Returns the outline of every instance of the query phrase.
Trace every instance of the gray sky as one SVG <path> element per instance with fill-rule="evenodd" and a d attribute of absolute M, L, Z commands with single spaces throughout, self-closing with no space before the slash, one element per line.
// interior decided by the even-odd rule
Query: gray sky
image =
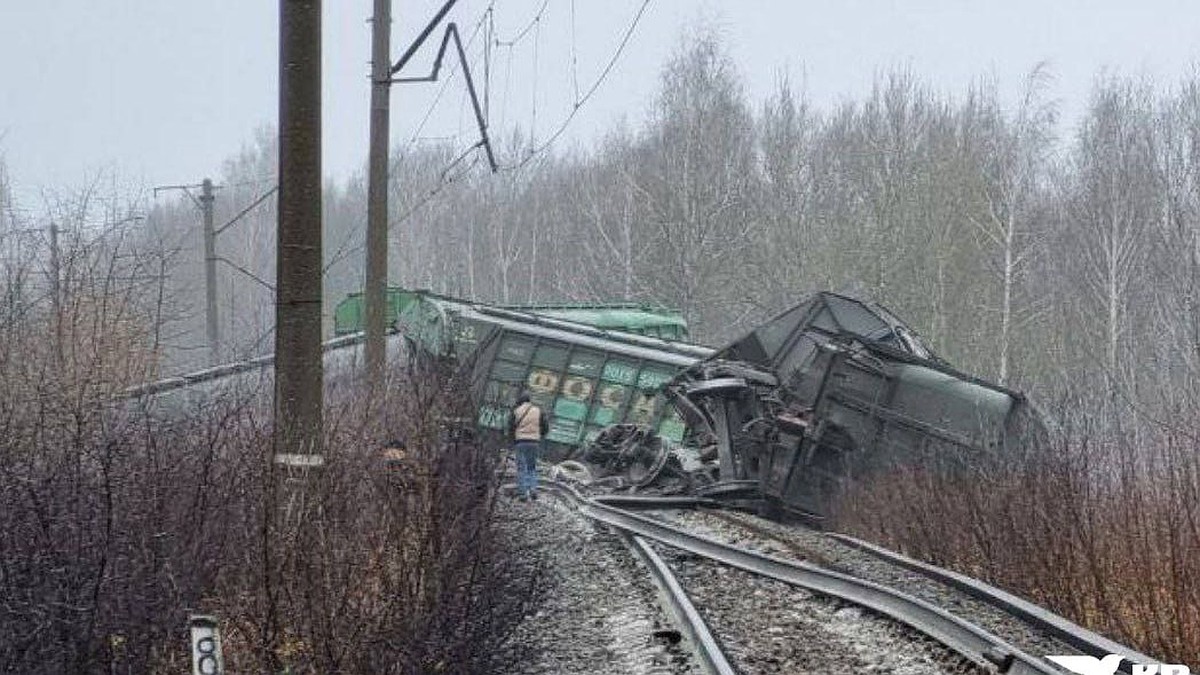
<path fill-rule="evenodd" d="M 33 207 L 39 189 L 77 185 L 98 169 L 114 169 L 127 185 L 190 182 L 219 172 L 221 162 L 277 117 L 277 0 L 0 0 L 0 147 L 25 207 Z M 746 82 L 748 99 L 757 106 L 785 70 L 819 108 L 866 94 L 877 72 L 903 65 L 938 91 L 959 95 L 979 76 L 994 75 L 1011 96 L 1033 65 L 1048 60 L 1066 119 L 1075 118 L 1100 70 L 1151 77 L 1164 86 L 1172 85 L 1200 59 L 1200 0 L 812 0 L 789 2 L 758 0 L 652 0 L 613 72 L 570 124 L 559 144 L 590 143 L 620 121 L 640 125 L 656 89 L 659 70 L 687 29 L 705 21 L 718 27 Z M 585 91 L 608 61 L 643 0 L 547 0 L 539 22 L 516 46 L 491 49 L 490 97 L 492 133 L 501 136 L 516 123 L 541 139 L 557 127 L 574 105 L 576 88 Z M 358 170 L 366 155 L 370 0 L 324 0 L 324 158 L 326 174 L 343 178 Z M 402 85 L 393 89 L 393 144 L 411 142 L 422 118 L 433 109 L 419 137 L 454 137 L 464 147 L 475 139 L 461 78 L 453 77 L 438 100 L 441 84 Z M 508 41 L 537 14 L 544 0 L 460 0 L 451 15 L 467 38 L 491 3 L 496 40 Z M 443 0 L 394 0 L 396 57 Z M 483 37 L 477 36 L 470 50 L 477 80 L 483 80 Z M 437 43 L 432 37 L 411 74 L 425 74 Z"/>

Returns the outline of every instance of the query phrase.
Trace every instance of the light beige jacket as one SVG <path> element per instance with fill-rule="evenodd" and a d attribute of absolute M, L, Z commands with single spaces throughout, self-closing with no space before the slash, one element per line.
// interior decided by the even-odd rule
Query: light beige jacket
<path fill-rule="evenodd" d="M 514 434 L 514 440 L 529 440 L 536 441 L 541 440 L 540 428 L 542 411 L 539 407 L 526 401 L 513 410 L 515 423 Z"/>

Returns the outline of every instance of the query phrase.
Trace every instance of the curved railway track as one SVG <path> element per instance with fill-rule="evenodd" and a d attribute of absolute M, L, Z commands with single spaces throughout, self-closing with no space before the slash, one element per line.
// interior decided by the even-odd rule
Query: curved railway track
<path fill-rule="evenodd" d="M 568 501 L 580 514 L 634 538 L 634 546 L 653 553 L 655 547 L 665 547 L 705 561 L 714 561 L 761 578 L 771 579 L 866 609 L 890 619 L 936 641 L 984 672 L 1053 674 L 1062 672 L 1030 647 L 964 619 L 931 601 L 881 583 L 812 563 L 813 559 L 829 565 L 830 561 L 818 555 L 799 556 L 750 550 L 697 533 L 696 529 L 628 510 L 655 506 L 653 499 L 620 499 L 587 498 L 568 485 L 549 481 L 545 486 Z M 839 545 L 850 546 L 912 572 L 924 574 L 950 586 L 970 585 L 977 600 L 1001 607 L 1039 629 L 1052 626 L 1047 632 L 1076 649 L 1051 653 L 1081 652 L 1101 656 L 1107 653 L 1120 653 L 1140 662 L 1154 661 L 1023 601 L 961 575 L 951 583 L 920 567 L 924 564 L 906 559 L 907 565 L 886 551 L 862 542 L 844 540 Z M 689 614 L 699 615 L 692 606 L 692 611 L 674 611 L 686 634 L 698 630 L 701 637 L 692 642 L 719 644 L 701 619 L 697 630 Z M 691 604 L 678 580 L 660 583 L 660 588 L 676 587 L 682 599 L 669 601 Z M 694 505 L 677 499 L 660 504 L 667 509 L 676 509 Z M 736 672 L 709 665 L 709 672 Z M 699 655 L 700 662 L 708 664 L 711 658 Z M 662 558 L 658 556 L 661 567 L 670 567 Z M 1062 639 L 1061 633 L 1069 633 L 1069 639 Z M 1009 607 L 1018 607 L 1021 611 L 1012 612 Z"/>
<path fill-rule="evenodd" d="M 668 565 L 642 536 L 630 535 L 628 539 L 631 547 L 649 570 L 655 584 L 666 601 L 668 609 L 693 646 L 697 659 L 706 672 L 716 675 L 736 675 L 735 671 L 707 624 Z"/>
<path fill-rule="evenodd" d="M 658 543 L 649 544 L 659 552 L 704 617 L 736 671 L 744 675 L 766 675 L 776 673 L 903 673 L 910 675 L 982 674 L 988 670 L 912 629 L 845 602 Z"/>
<path fill-rule="evenodd" d="M 1031 654 L 1085 654 L 1099 659 L 1109 654 L 1120 654 L 1125 656 L 1117 672 L 1131 673 L 1132 663 L 1152 663 L 1157 660 L 1080 626 L 1037 605 L 974 578 L 910 558 L 881 547 L 847 535 L 819 531 L 767 521 L 745 514 L 723 510 L 694 511 L 696 517 L 724 521 L 775 542 L 795 555 L 833 569 L 889 586 L 906 588 L 909 593 L 960 614 L 970 616 L 973 621 Z"/>
<path fill-rule="evenodd" d="M 1128 672 L 1130 662 L 1151 663 L 1158 659 L 1140 653 L 1074 623 L 1012 594 L 956 572 L 915 560 L 889 550 L 847 535 L 830 533 L 828 537 L 892 564 L 923 575 L 1000 609 L 1006 612 L 1080 652 L 1098 658 L 1114 653 L 1126 656 L 1120 670 Z"/>

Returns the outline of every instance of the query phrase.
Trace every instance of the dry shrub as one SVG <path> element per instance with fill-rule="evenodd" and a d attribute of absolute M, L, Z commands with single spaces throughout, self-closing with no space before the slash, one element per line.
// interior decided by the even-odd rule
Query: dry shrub
<path fill-rule="evenodd" d="M 94 414 L 72 428 L 54 427 L 6 444 L 0 466 L 0 585 L 0 663 L 7 672 L 145 672 L 176 647 L 187 607 L 196 607 L 236 554 L 239 538 L 227 534 L 243 531 L 253 520 L 254 473 L 232 449 L 256 437 L 246 408 L 232 401 L 219 406 L 206 406 L 181 419 L 158 419 L 152 412 L 123 409 Z"/>
<path fill-rule="evenodd" d="M 0 552 L 0 673 L 180 673 L 191 668 L 185 624 L 190 613 L 213 613 L 220 622 L 229 672 L 360 673 L 486 672 L 498 669 L 498 648 L 526 608 L 536 571 L 510 563 L 491 532 L 499 453 L 475 434 L 469 383 L 458 372 L 412 364 L 390 373 L 387 394 L 367 398 L 354 378 L 353 349 L 338 353 L 343 366 L 328 376 L 323 468 L 304 470 L 272 462 L 270 373 L 254 373 L 134 400 L 121 399 L 125 388 L 154 378 L 173 301 L 165 295 L 165 280 L 175 252 L 138 238 L 128 218 L 97 230 L 86 223 L 90 196 L 84 194 L 66 210 L 79 215 L 49 252 L 39 240 L 10 238 L 0 271 Z M 379 452 L 385 438 L 406 437 L 412 452 L 397 466 L 385 466 Z"/>
<path fill-rule="evenodd" d="M 348 393 L 332 396 L 328 407 L 326 466 L 316 470 L 271 465 L 266 381 L 210 387 L 206 395 L 184 392 L 93 410 L 76 425 L 46 429 L 5 445 L 0 463 L 0 670 L 7 672 L 185 672 L 189 667 L 185 623 L 189 612 L 212 613 L 221 621 L 228 672 L 360 673 L 488 672 L 500 667 L 498 648 L 528 602 L 533 574 L 509 564 L 491 534 L 498 453 L 474 435 L 466 389 L 451 379 L 396 372 L 389 395 L 373 402 L 389 411 L 389 429 L 364 423 L 364 398 Z M 383 437 L 407 437 L 412 452 L 400 465 L 385 466 L 378 453 Z"/>
<path fill-rule="evenodd" d="M 272 549 L 266 553 L 266 581 L 273 590 L 262 595 L 268 605 L 261 628 L 275 633 L 264 638 L 274 652 L 267 660 L 272 669 L 283 667 L 295 672 L 376 672 L 381 673 L 490 672 L 500 667 L 498 648 L 525 609 L 534 577 L 510 565 L 492 534 L 500 455 L 497 448 L 477 437 L 466 383 L 444 373 L 423 369 L 394 378 L 382 405 L 391 419 L 384 430 L 354 424 L 368 403 L 356 394 L 334 403 L 351 422 L 332 425 L 327 468 L 306 475 L 275 471 L 276 482 L 268 490 Z M 378 454 L 381 437 L 404 437 L 409 451 L 402 461 L 384 464 Z"/>
<path fill-rule="evenodd" d="M 996 584 L 1092 629 L 1158 658 L 1177 663 L 1200 663 L 1200 459 L 1195 452 L 1195 436 L 1179 428 L 1102 429 L 1092 423 L 1075 425 L 1048 447 L 1015 450 L 992 462 L 976 462 L 968 473 L 953 476 L 911 467 L 878 477 L 860 486 L 840 505 L 839 524 L 843 529 L 910 555 Z"/>

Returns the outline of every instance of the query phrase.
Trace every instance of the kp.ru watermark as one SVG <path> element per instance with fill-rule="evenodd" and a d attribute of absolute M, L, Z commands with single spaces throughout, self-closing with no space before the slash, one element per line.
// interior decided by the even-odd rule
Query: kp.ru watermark
<path fill-rule="evenodd" d="M 1115 675 L 1123 659 L 1120 655 L 1110 654 L 1101 659 L 1085 655 L 1065 655 L 1045 656 L 1049 660 L 1073 673 L 1081 675 Z M 1132 663 L 1130 671 L 1132 675 L 1190 675 L 1191 671 L 1187 665 L 1156 663 L 1142 664 Z"/>

